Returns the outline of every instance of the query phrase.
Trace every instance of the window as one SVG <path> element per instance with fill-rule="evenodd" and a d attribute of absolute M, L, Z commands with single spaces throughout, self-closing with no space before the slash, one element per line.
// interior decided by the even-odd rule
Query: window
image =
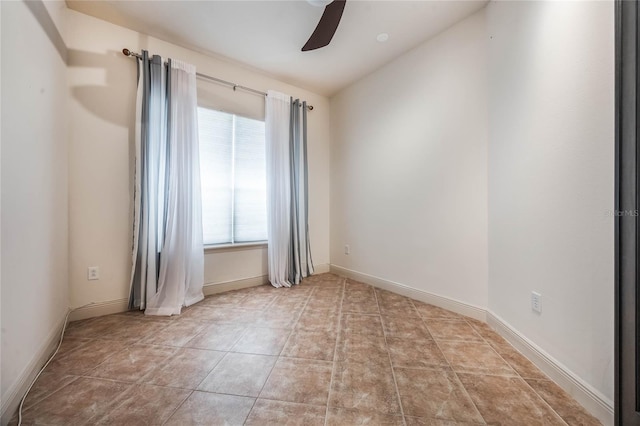
<path fill-rule="evenodd" d="M 266 188 L 265 122 L 204 108 L 198 108 L 201 178 L 203 217 L 203 239 L 205 245 L 254 242 L 267 240 Z"/>

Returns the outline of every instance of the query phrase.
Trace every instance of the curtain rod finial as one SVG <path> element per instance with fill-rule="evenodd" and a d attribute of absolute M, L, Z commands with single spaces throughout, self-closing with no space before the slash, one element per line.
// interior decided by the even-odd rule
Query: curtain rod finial
<path fill-rule="evenodd" d="M 125 48 L 123 50 L 122 48 L 122 53 L 126 56 L 131 56 L 131 53 L 129 49 Z"/>

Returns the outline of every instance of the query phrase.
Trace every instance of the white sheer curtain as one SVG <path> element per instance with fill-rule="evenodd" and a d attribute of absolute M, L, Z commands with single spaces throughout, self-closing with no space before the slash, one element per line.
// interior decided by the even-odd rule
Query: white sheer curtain
<path fill-rule="evenodd" d="M 143 57 L 139 62 L 138 121 L 137 125 L 134 224 L 134 248 L 131 286 L 130 307 L 144 309 L 147 315 L 169 315 L 180 314 L 182 306 L 188 306 L 203 299 L 203 251 L 197 115 L 197 104 L 195 67 L 177 60 L 169 60 L 168 71 L 159 55 L 149 60 L 147 52 L 143 50 Z"/>
<path fill-rule="evenodd" d="M 291 212 L 290 207 L 291 196 L 290 189 L 290 154 L 289 149 L 291 97 L 271 90 L 267 93 L 265 109 L 266 165 L 267 185 L 267 218 L 268 248 L 268 262 L 269 280 L 274 287 L 290 287 L 288 266 L 289 262 L 289 244 L 291 220 L 290 216 Z"/>

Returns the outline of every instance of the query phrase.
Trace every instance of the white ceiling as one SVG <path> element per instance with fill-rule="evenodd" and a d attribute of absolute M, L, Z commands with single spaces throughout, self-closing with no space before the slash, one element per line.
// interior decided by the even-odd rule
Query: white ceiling
<path fill-rule="evenodd" d="M 326 95 L 334 93 L 485 6 L 488 0 L 385 1 L 348 0 L 338 30 L 329 46 L 311 52 L 300 52 L 302 47 L 314 29 L 322 14 L 324 8 L 312 6 L 304 0 L 284 1 L 180 1 L 146 0 L 129 1 L 115 0 L 90 1 L 82 0 L 67 0 L 68 8 L 201 52 L 225 57 L 261 70 L 283 81 Z M 387 43 L 376 42 L 376 36 L 383 32 L 390 34 Z"/>

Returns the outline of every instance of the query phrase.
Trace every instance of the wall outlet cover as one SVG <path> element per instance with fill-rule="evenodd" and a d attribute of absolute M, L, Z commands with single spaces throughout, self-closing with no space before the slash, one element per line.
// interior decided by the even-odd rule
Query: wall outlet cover
<path fill-rule="evenodd" d="M 90 280 L 99 280 L 100 276 L 100 271 L 99 267 L 95 266 L 91 266 L 93 267 L 88 267 L 87 272 L 87 279 Z"/>
<path fill-rule="evenodd" d="M 532 292 L 531 295 L 531 308 L 534 312 L 541 313 L 541 294 L 536 292 Z"/>

